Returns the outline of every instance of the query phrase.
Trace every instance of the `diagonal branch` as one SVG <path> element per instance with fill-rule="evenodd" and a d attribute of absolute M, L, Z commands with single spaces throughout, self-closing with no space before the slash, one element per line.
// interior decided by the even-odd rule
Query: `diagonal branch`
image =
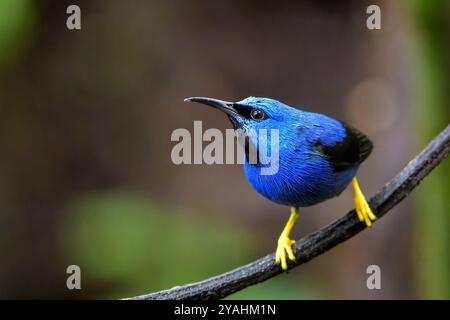
<path fill-rule="evenodd" d="M 274 263 L 274 254 L 270 254 L 253 262 L 225 273 L 199 282 L 176 287 L 166 290 L 129 298 L 131 300 L 180 299 L 219 299 L 252 285 L 262 282 L 283 272 L 280 266 Z M 450 124 L 418 155 L 395 177 L 382 188 L 370 201 L 370 206 L 379 219 L 401 201 L 447 156 L 450 151 Z M 290 268 L 303 264 L 355 235 L 365 229 L 365 225 L 359 222 L 354 210 L 350 210 L 345 216 L 309 235 L 299 240 L 294 247 L 294 252 L 298 261 L 289 263 Z"/>

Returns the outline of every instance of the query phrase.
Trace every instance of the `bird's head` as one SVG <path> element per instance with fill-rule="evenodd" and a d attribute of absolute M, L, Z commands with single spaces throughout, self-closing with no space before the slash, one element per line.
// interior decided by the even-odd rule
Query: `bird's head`
<path fill-rule="evenodd" d="M 292 139 L 298 130 L 298 125 L 303 112 L 274 99 L 254 97 L 249 97 L 237 102 L 229 102 L 211 98 L 201 97 L 192 97 L 184 100 L 204 104 L 220 110 L 226 114 L 232 123 L 237 134 L 238 140 L 244 148 L 245 152 L 246 168 L 255 168 L 262 170 L 257 175 L 267 175 L 274 176 L 279 172 L 280 162 L 280 154 L 287 154 L 292 148 L 288 147 L 298 139 Z M 253 176 L 253 173 L 247 173 L 247 175 Z"/>
<path fill-rule="evenodd" d="M 185 101 L 194 102 L 205 104 L 220 110 L 226 114 L 232 123 L 234 128 L 244 130 L 242 131 L 265 129 L 281 129 L 287 125 L 290 121 L 295 119 L 299 112 L 300 111 L 287 105 L 279 101 L 273 99 L 260 97 L 249 97 L 237 102 L 231 102 L 205 97 L 192 97 L 185 99 Z"/>

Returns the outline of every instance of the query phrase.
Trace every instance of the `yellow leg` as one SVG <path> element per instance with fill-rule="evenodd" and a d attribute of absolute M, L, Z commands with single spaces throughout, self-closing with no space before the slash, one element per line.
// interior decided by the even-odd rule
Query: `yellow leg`
<path fill-rule="evenodd" d="M 355 197 L 355 209 L 357 214 L 360 221 L 365 223 L 367 227 L 371 227 L 372 225 L 372 221 L 376 221 L 376 218 L 367 202 L 367 201 L 359 186 L 358 181 L 356 177 L 354 177 L 352 181 L 353 189 L 354 187 Z"/>
<path fill-rule="evenodd" d="M 279 238 L 275 256 L 275 260 L 276 264 L 281 264 L 282 270 L 287 270 L 287 255 L 290 260 L 295 261 L 295 256 L 293 252 L 292 247 L 295 243 L 295 241 L 290 239 L 289 236 L 293 226 L 299 217 L 299 208 L 291 207 L 291 214 L 288 221 Z"/>

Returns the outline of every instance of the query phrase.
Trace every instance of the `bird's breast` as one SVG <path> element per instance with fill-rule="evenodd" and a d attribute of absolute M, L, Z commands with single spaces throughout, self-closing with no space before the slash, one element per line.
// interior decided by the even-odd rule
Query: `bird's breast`
<path fill-rule="evenodd" d="M 336 171 L 331 164 L 326 161 L 323 157 L 312 152 L 305 151 L 287 154 L 280 153 L 278 171 L 274 174 L 266 175 L 261 173 L 261 166 L 257 164 L 250 164 L 246 161 L 244 165 L 246 175 L 253 188 L 259 193 L 265 197 L 277 203 L 297 207 L 304 207 L 313 205 L 338 195 L 344 190 L 356 173 L 358 165 L 342 171 Z"/>

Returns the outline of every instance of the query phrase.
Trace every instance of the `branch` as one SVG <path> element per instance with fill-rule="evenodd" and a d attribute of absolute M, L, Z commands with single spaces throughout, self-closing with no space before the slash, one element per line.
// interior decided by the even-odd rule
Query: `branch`
<path fill-rule="evenodd" d="M 274 263 L 274 254 L 270 254 L 253 262 L 217 276 L 195 283 L 175 287 L 171 289 L 129 298 L 130 300 L 181 299 L 220 299 L 247 287 L 262 282 L 283 272 L 280 266 Z M 450 124 L 418 155 L 395 177 L 382 188 L 375 196 L 370 199 L 370 206 L 379 219 L 402 200 L 446 157 L 450 150 Z M 290 262 L 289 269 L 305 263 L 352 237 L 365 229 L 365 225 L 360 223 L 354 210 L 350 210 L 345 216 L 309 235 L 299 240 L 294 247 L 294 253 L 297 258 L 296 262 Z"/>

